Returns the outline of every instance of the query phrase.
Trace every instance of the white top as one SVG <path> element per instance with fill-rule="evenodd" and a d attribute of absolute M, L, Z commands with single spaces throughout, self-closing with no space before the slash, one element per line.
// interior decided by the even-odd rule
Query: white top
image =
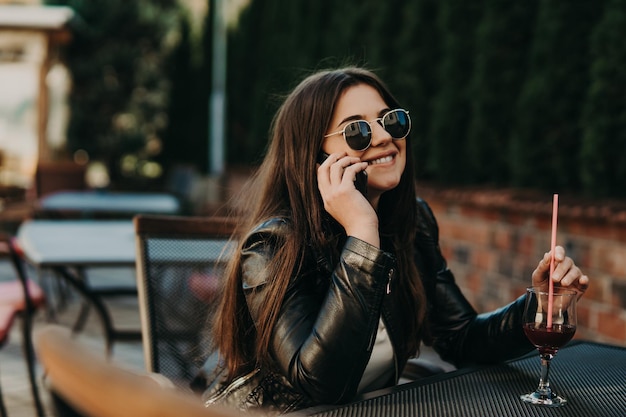
<path fill-rule="evenodd" d="M 367 392 L 382 388 L 386 382 L 390 379 L 394 371 L 395 364 L 394 361 L 394 354 L 392 345 L 382 319 L 379 322 L 378 330 L 370 359 L 361 380 L 357 392 L 362 393 Z"/>

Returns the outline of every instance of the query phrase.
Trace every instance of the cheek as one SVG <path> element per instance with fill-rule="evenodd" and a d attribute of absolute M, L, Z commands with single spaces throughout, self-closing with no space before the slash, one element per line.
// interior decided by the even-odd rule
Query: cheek
<path fill-rule="evenodd" d="M 325 139 L 322 144 L 322 150 L 328 154 L 337 153 L 345 153 L 351 156 L 360 156 L 360 153 L 353 150 L 348 146 L 344 139 L 342 135 L 336 135 Z"/>

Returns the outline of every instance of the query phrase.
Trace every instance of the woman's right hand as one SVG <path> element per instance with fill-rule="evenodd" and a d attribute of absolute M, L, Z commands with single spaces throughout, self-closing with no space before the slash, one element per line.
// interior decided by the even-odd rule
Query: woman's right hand
<path fill-rule="evenodd" d="M 578 294 L 579 299 L 588 288 L 590 281 L 588 276 L 583 274 L 579 268 L 570 257 L 566 256 L 563 246 L 556 246 L 554 255 L 555 267 L 552 277 L 552 281 L 556 285 L 576 290 Z M 548 291 L 549 287 L 550 273 L 550 268 L 552 252 L 547 252 L 539 262 L 537 268 L 533 271 L 532 278 L 533 286 L 541 287 L 543 291 Z"/>
<path fill-rule="evenodd" d="M 381 246 L 378 232 L 378 218 L 375 210 L 366 198 L 356 188 L 354 183 L 357 173 L 368 167 L 367 162 L 361 162 L 359 158 L 347 156 L 346 154 L 335 153 L 328 156 L 324 162 L 317 168 L 318 187 L 324 203 L 325 210 L 344 227 L 347 235 L 356 237 L 377 247 Z"/>

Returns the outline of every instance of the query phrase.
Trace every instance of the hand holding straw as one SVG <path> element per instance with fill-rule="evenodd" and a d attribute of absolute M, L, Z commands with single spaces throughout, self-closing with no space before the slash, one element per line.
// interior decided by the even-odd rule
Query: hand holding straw
<path fill-rule="evenodd" d="M 547 328 L 552 328 L 553 295 L 553 280 L 552 278 L 555 266 L 555 256 L 556 238 L 557 222 L 558 200 L 558 194 L 554 194 L 553 199 L 552 221 L 551 240 L 551 257 L 550 261 L 549 284 L 548 302 L 547 321 Z"/>

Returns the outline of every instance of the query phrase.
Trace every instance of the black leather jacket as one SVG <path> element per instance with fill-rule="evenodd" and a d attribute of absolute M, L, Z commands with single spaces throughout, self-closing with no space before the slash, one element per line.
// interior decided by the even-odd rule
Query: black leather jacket
<path fill-rule="evenodd" d="M 395 354 L 395 377 L 387 382 L 390 386 L 396 383 L 411 353 L 405 348 L 407 335 L 398 330 L 403 319 L 386 294 L 394 289 L 395 271 L 394 254 L 383 251 L 353 237 L 347 237 L 338 261 L 331 266 L 329 259 L 319 254 L 311 254 L 298 276 L 294 276 L 283 303 L 282 313 L 277 322 L 271 347 L 276 366 L 271 371 L 270 386 L 258 387 L 251 397 L 249 391 L 233 405 L 244 409 L 260 406 L 279 413 L 313 405 L 343 403 L 355 399 L 359 382 L 369 360 L 380 317 L 385 323 Z M 524 354 L 533 348 L 524 335 L 521 324 L 524 300 L 523 296 L 512 303 L 494 312 L 478 315 L 460 291 L 441 253 L 438 243 L 438 227 L 429 206 L 420 199 L 417 205 L 422 229 L 415 238 L 415 261 L 423 281 L 428 301 L 428 321 L 434 349 L 446 360 L 460 367 L 471 364 L 497 362 Z M 266 299 L 265 284 L 268 280 L 265 265 L 271 261 L 272 245 L 277 235 L 290 233 L 289 219 L 275 218 L 260 225 L 247 237 L 243 252 L 243 285 L 252 319 L 256 319 L 262 305 L 276 301 Z M 225 389 L 223 385 L 204 394 L 206 399 Z M 267 378 L 261 384 L 269 385 Z"/>

